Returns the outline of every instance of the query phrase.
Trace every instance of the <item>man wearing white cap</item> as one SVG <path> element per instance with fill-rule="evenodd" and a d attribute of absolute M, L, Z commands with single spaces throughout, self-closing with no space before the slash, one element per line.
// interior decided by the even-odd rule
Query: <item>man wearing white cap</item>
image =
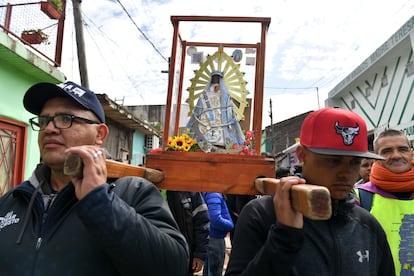
<path fill-rule="evenodd" d="M 351 191 L 358 177 L 361 158 L 383 159 L 381 156 L 368 152 L 368 144 L 366 124 L 360 116 L 348 110 L 337 108 L 324 108 L 307 115 L 301 128 L 300 143 L 296 151 L 298 157 L 302 164 L 302 175 L 285 177 L 277 180 L 275 195 L 253 200 L 243 208 L 236 226 L 230 260 L 225 275 L 347 275 L 380 275 L 389 276 L 395 274 L 391 252 L 383 229 L 370 213 L 355 204 L 355 195 Z M 329 190 L 332 204 L 332 216 L 326 220 L 311 220 L 293 208 L 290 195 L 291 186 L 306 183 L 323 186 Z"/>

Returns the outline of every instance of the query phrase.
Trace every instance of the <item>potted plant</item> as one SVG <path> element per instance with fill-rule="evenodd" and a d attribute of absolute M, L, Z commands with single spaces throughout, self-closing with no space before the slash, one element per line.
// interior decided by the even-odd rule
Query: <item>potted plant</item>
<path fill-rule="evenodd" d="M 63 7 L 62 0 L 49 0 L 47 1 L 42 1 L 40 2 L 41 6 L 41 11 L 42 11 L 52 19 L 60 19 L 62 12 Z"/>
<path fill-rule="evenodd" d="M 24 30 L 21 34 L 21 38 L 26 42 L 30 44 L 38 44 L 43 43 L 48 41 L 48 35 L 46 34 L 40 29 L 34 30 L 36 29 L 33 29 L 29 30 Z"/>

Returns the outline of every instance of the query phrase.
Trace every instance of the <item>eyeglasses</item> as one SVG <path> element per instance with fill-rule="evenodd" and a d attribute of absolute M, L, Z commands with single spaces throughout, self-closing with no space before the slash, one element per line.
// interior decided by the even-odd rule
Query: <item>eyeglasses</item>
<path fill-rule="evenodd" d="M 39 116 L 29 119 L 31 126 L 34 131 L 40 131 L 45 129 L 49 123 L 50 122 L 52 121 L 54 127 L 58 129 L 67 129 L 71 127 L 73 123 L 74 120 L 78 120 L 88 124 L 99 124 L 101 123 L 95 121 L 80 117 L 71 114 L 67 114 L 61 113 L 63 114 L 58 114 L 54 116 Z"/>

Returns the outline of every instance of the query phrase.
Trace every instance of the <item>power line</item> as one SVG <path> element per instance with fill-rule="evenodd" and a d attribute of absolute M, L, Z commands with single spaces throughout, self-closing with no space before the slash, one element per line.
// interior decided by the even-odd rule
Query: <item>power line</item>
<path fill-rule="evenodd" d="M 265 87 L 263 88 L 271 89 L 286 90 L 301 90 L 312 89 L 319 88 L 317 87 Z"/>
<path fill-rule="evenodd" d="M 162 54 L 156 47 L 153 43 L 139 27 L 130 15 L 126 9 L 120 1 L 121 0 L 117 0 L 117 1 L 120 5 L 124 11 L 138 30 L 142 35 L 151 45 L 158 54 L 167 62 L 168 62 L 168 59 L 162 55 Z"/>

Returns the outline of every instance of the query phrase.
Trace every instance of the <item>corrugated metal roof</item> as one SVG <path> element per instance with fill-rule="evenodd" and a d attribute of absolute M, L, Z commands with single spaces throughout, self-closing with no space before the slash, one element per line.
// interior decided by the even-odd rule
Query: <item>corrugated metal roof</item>
<path fill-rule="evenodd" d="M 130 112 L 128 110 L 109 98 L 106 94 L 96 94 L 103 107 L 106 117 L 118 123 L 127 128 L 131 129 L 135 129 L 147 135 L 155 135 L 159 137 L 161 136 L 160 132 L 146 122 L 143 121 L 137 118 Z"/>

